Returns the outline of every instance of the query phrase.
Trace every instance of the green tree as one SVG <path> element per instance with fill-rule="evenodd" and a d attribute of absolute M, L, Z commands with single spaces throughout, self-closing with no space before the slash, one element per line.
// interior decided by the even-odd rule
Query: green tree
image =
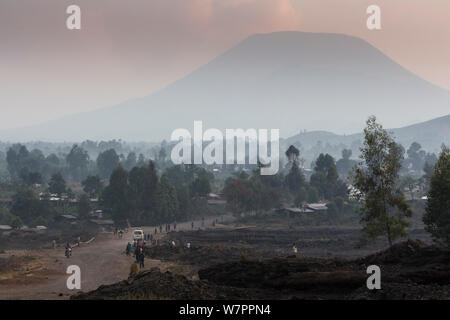
<path fill-rule="evenodd" d="M 406 202 L 403 194 L 397 186 L 398 174 L 403 160 L 403 156 L 399 147 L 388 133 L 381 125 L 376 122 L 376 118 L 373 116 L 367 120 L 367 125 L 364 131 L 365 138 L 363 147 L 361 149 L 361 158 L 365 161 L 357 166 L 353 174 L 353 184 L 360 191 L 359 198 L 363 203 L 361 211 L 362 215 L 363 235 L 363 239 L 374 239 L 379 236 L 386 235 L 390 246 L 394 240 L 407 234 L 406 228 L 409 224 L 406 218 L 411 217 L 412 211 Z"/>
<path fill-rule="evenodd" d="M 83 219 L 87 218 L 91 210 L 91 203 L 88 195 L 86 194 L 81 194 L 83 195 L 79 196 L 78 203 L 78 214 L 79 218 Z"/>
<path fill-rule="evenodd" d="M 87 170 L 89 162 L 89 156 L 87 151 L 75 144 L 69 153 L 66 157 L 66 161 L 68 165 L 69 169 L 69 174 L 74 180 L 79 181 L 83 179 L 87 174 Z"/>
<path fill-rule="evenodd" d="M 426 153 L 422 148 L 420 144 L 414 141 L 408 149 L 407 152 L 408 157 L 406 162 L 407 168 L 411 169 L 415 171 L 420 171 L 423 167 L 425 161 Z"/>
<path fill-rule="evenodd" d="M 423 179 L 424 177 L 424 182 L 425 186 L 424 187 L 425 191 L 428 191 L 429 189 L 431 178 L 433 176 L 434 172 L 434 165 L 427 161 L 428 162 L 425 162 L 423 170 L 424 172 Z"/>
<path fill-rule="evenodd" d="M 296 146 L 290 145 L 288 149 L 286 150 L 285 154 L 290 162 L 294 162 L 298 161 L 299 155 L 300 155 L 300 151 L 295 147 Z"/>
<path fill-rule="evenodd" d="M 42 183 L 42 177 L 41 173 L 45 165 L 45 158 L 43 154 L 40 150 L 35 149 L 29 152 L 26 147 L 20 144 L 14 144 L 7 152 L 6 160 L 7 162 L 7 168 L 13 180 L 20 180 L 25 184 L 29 185 Z"/>
<path fill-rule="evenodd" d="M 338 217 L 339 211 L 339 210 L 335 202 L 333 201 L 332 201 L 327 204 L 327 211 L 329 218 L 334 219 L 334 220 Z"/>
<path fill-rule="evenodd" d="M 99 173 L 102 178 L 109 178 L 111 174 L 118 166 L 120 162 L 119 157 L 114 149 L 109 149 L 105 151 L 101 153 L 100 153 L 97 159 L 97 166 Z"/>
<path fill-rule="evenodd" d="M 148 163 L 138 167 L 134 167 L 129 174 L 129 182 L 133 198 L 137 209 L 140 213 L 141 217 L 148 223 L 152 223 L 154 221 L 156 214 L 157 198 L 157 194 L 159 186 L 159 179 L 156 170 L 155 165 L 153 161 L 149 161 Z"/>
<path fill-rule="evenodd" d="M 12 214 L 21 218 L 21 220 L 28 224 L 35 222 L 37 218 L 41 216 L 45 218 L 51 217 L 54 213 L 52 207 L 48 206 L 47 202 L 41 201 L 40 200 L 33 190 L 27 187 L 21 187 L 13 197 L 13 203 L 11 209 Z"/>
<path fill-rule="evenodd" d="M 340 196 L 345 197 L 347 193 L 347 188 L 345 184 L 338 177 L 337 171 L 334 159 L 331 155 L 327 154 L 320 154 L 315 163 L 314 173 L 310 179 L 310 184 L 318 190 L 319 196 L 325 199 L 329 200 L 336 196 Z"/>
<path fill-rule="evenodd" d="M 311 186 L 308 188 L 308 192 L 307 201 L 310 203 L 317 203 L 319 200 L 319 194 L 316 188 Z"/>
<path fill-rule="evenodd" d="M 193 181 L 190 187 L 191 193 L 192 195 L 196 196 L 200 196 L 204 197 L 208 195 L 211 191 L 210 179 L 209 178 L 207 174 L 203 173 L 202 173 Z"/>
<path fill-rule="evenodd" d="M 191 215 L 192 205 L 191 197 L 189 192 L 189 188 L 184 184 L 180 185 L 175 186 L 179 205 L 179 209 L 178 216 L 177 220 L 182 220 L 187 219 Z"/>
<path fill-rule="evenodd" d="M 165 222 L 171 222 L 176 220 L 179 211 L 179 207 L 178 200 L 175 187 L 171 184 L 166 175 L 162 175 L 160 183 L 160 187 L 158 190 L 157 198 L 158 212 L 158 223 Z"/>
<path fill-rule="evenodd" d="M 66 192 L 66 183 L 61 173 L 57 173 L 53 175 L 52 175 L 51 179 L 49 183 L 49 189 L 50 193 L 55 194 L 57 194 L 59 196 Z"/>
<path fill-rule="evenodd" d="M 306 188 L 302 186 L 303 187 L 300 187 L 298 192 L 296 196 L 294 201 L 294 205 L 297 207 L 303 207 L 306 202 L 307 202 L 308 198 L 308 194 Z"/>
<path fill-rule="evenodd" d="M 109 209 L 116 224 L 121 225 L 126 225 L 126 220 L 129 218 L 134 219 L 135 209 L 131 189 L 128 181 L 129 177 L 128 173 L 122 166 L 118 166 L 112 173 L 110 178 L 110 182 L 103 192 L 104 205 Z"/>
<path fill-rule="evenodd" d="M 434 173 L 431 177 L 427 203 L 423 220 L 426 226 L 425 229 L 430 232 L 434 239 L 438 241 L 441 241 L 450 247 L 450 149 L 444 145 L 434 169 Z"/>
<path fill-rule="evenodd" d="M 3 224 L 10 225 L 14 217 L 11 213 L 8 207 L 4 206 L 1 206 L 0 209 L 0 224 Z"/>
<path fill-rule="evenodd" d="M 83 191 L 87 193 L 90 197 L 95 198 L 100 196 L 101 195 L 104 188 L 103 182 L 101 180 L 99 176 L 88 176 L 83 182 L 82 180 Z"/>
<path fill-rule="evenodd" d="M 29 172 L 27 168 L 23 168 L 19 174 L 20 177 L 23 183 L 29 186 L 31 186 L 35 184 L 42 184 L 43 181 L 42 176 L 39 172 Z"/>
<path fill-rule="evenodd" d="M 348 174 L 357 163 L 357 161 L 353 160 L 350 159 L 350 158 L 352 154 L 352 150 L 348 149 L 343 149 L 342 152 L 342 158 L 337 161 L 336 164 L 336 168 L 338 172 L 341 176 L 347 176 Z"/>
<path fill-rule="evenodd" d="M 166 160 L 167 156 L 167 143 L 164 139 L 163 142 L 161 144 L 158 156 L 159 162 L 160 160 L 163 164 Z"/>
<path fill-rule="evenodd" d="M 11 226 L 12 228 L 18 230 L 16 229 L 20 229 L 23 225 L 23 223 L 20 217 L 16 216 L 14 216 L 11 222 Z"/>
<path fill-rule="evenodd" d="M 233 179 L 227 185 L 223 190 L 226 201 L 228 206 L 233 213 L 240 213 L 252 210 L 254 207 L 254 200 L 255 196 L 249 180 Z"/>
<path fill-rule="evenodd" d="M 127 156 L 126 160 L 124 164 L 124 167 L 128 170 L 130 170 L 134 168 L 137 164 L 137 158 L 136 153 L 132 152 L 130 152 Z"/>
<path fill-rule="evenodd" d="M 412 177 L 408 175 L 403 177 L 402 177 L 400 182 L 400 186 L 404 189 L 406 188 L 410 194 L 412 200 L 414 200 L 414 190 L 417 184 L 417 181 Z"/>
<path fill-rule="evenodd" d="M 289 172 L 285 177 L 285 184 L 290 192 L 293 194 L 297 193 L 300 187 L 305 186 L 305 178 L 303 173 L 300 167 L 299 166 L 297 161 L 293 161 Z"/>

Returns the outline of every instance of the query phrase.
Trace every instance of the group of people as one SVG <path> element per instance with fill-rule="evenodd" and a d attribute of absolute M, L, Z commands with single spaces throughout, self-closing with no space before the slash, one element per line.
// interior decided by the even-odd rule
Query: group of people
<path fill-rule="evenodd" d="M 120 239 L 122 239 L 124 231 L 124 230 L 120 229 L 117 228 L 117 226 L 114 230 L 114 236 L 116 236 Z M 129 232 L 127 231 L 129 230 L 125 229 L 125 232 Z"/>
<path fill-rule="evenodd" d="M 144 232 L 144 236 L 143 240 L 134 240 L 132 243 L 128 242 L 126 249 L 126 253 L 129 257 L 133 252 L 134 259 L 135 257 L 134 263 L 138 263 L 140 268 L 144 268 L 145 254 L 145 244 L 147 240 L 152 245 L 158 245 L 159 240 L 150 233 L 146 234 Z M 158 229 L 159 229 L 159 233 L 163 233 L 163 226 L 166 233 L 171 231 L 171 227 L 175 232 L 177 227 L 176 221 L 175 223 L 160 225 L 159 227 L 155 227 L 154 231 L 154 235 L 158 234 Z M 121 238 L 124 231 L 115 228 L 114 234 L 119 236 Z M 191 248 L 191 243 L 186 241 L 185 245 L 187 249 Z M 201 226 L 204 227 L 205 225 L 205 219 L 206 218 L 202 217 L 201 222 Z M 218 223 L 218 219 L 214 219 L 211 226 L 215 227 L 216 223 Z M 175 241 L 169 242 L 171 246 L 175 247 L 176 245 Z M 194 220 L 191 224 L 192 229 L 194 229 Z"/>
<path fill-rule="evenodd" d="M 65 251 L 65 255 L 68 259 L 72 254 L 72 245 L 68 241 L 64 247 Z M 78 236 L 75 241 L 75 246 L 76 246 L 80 247 L 81 243 L 81 238 L 82 237 Z M 56 240 L 52 240 L 52 249 L 56 250 L 58 246 Z"/>
<path fill-rule="evenodd" d="M 175 232 L 177 227 L 177 225 L 175 221 L 174 223 L 170 224 L 164 224 L 164 230 L 166 233 L 170 231 L 172 227 Z M 159 227 L 159 233 L 161 233 L 163 232 L 163 225 L 160 225 Z M 158 228 L 156 227 L 155 226 L 154 233 L 155 234 L 157 234 L 158 232 Z"/>
<path fill-rule="evenodd" d="M 144 262 L 145 258 L 145 242 L 138 241 L 134 240 L 133 243 L 129 242 L 128 243 L 126 247 L 126 255 L 130 255 L 134 247 L 134 252 L 133 256 L 135 257 L 134 263 L 139 263 L 139 268 L 144 268 L 145 266 Z"/>

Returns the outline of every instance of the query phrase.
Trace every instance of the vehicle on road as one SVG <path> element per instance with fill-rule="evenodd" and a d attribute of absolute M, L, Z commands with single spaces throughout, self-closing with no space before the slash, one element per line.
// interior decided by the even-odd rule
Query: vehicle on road
<path fill-rule="evenodd" d="M 133 239 L 136 240 L 142 240 L 143 242 L 144 238 L 144 234 L 143 230 L 139 229 L 137 229 L 133 231 Z"/>

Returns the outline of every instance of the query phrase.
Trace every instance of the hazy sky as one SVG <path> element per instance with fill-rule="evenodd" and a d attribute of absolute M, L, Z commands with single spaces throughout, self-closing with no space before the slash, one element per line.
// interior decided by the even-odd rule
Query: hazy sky
<path fill-rule="evenodd" d="M 444 0 L 203 0 L 1 0 L 0 7 L 0 129 L 29 125 L 75 113 L 113 105 L 127 99 L 147 95 L 179 78 L 212 59 L 251 34 L 287 30 L 342 33 L 364 38 L 403 66 L 427 80 L 450 90 L 450 0 Z M 366 27 L 366 8 L 372 4 L 380 5 L 382 12 L 382 31 L 369 31 Z M 66 29 L 66 8 L 72 4 L 80 5 L 82 12 L 82 30 L 76 31 Z"/>

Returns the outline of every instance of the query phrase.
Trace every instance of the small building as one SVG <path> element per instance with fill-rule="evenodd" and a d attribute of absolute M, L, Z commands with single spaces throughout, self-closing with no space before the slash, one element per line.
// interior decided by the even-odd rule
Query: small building
<path fill-rule="evenodd" d="M 224 200 L 221 194 L 209 193 L 207 196 L 207 203 L 210 205 L 222 205 L 226 204 L 226 200 Z"/>
<path fill-rule="evenodd" d="M 8 225 L 0 225 L 0 232 L 4 231 L 8 231 L 12 230 L 12 227 Z"/>
<path fill-rule="evenodd" d="M 76 220 L 77 218 L 78 217 L 71 215 L 68 214 L 64 215 L 60 215 L 55 217 L 55 220 L 59 221 L 63 221 L 63 220 L 67 221 L 71 221 L 71 222 Z"/>
<path fill-rule="evenodd" d="M 76 220 L 77 218 L 76 216 L 70 215 L 60 215 L 64 218 L 70 220 Z"/>
<path fill-rule="evenodd" d="M 96 211 L 92 211 L 90 214 L 90 216 L 100 219 L 104 218 L 103 217 L 103 210 L 94 210 Z"/>
<path fill-rule="evenodd" d="M 110 219 L 90 219 L 90 223 L 91 222 L 98 225 L 103 226 L 114 225 L 114 221 Z"/>
<path fill-rule="evenodd" d="M 276 209 L 276 213 L 285 215 L 288 217 L 294 216 L 302 214 L 306 214 L 313 213 L 314 211 L 305 207 L 301 208 L 291 207 L 286 207 L 282 208 Z"/>
<path fill-rule="evenodd" d="M 329 209 L 325 203 L 310 203 L 312 204 L 307 204 L 306 207 L 311 210 L 315 212 L 320 211 L 325 211 Z"/>

